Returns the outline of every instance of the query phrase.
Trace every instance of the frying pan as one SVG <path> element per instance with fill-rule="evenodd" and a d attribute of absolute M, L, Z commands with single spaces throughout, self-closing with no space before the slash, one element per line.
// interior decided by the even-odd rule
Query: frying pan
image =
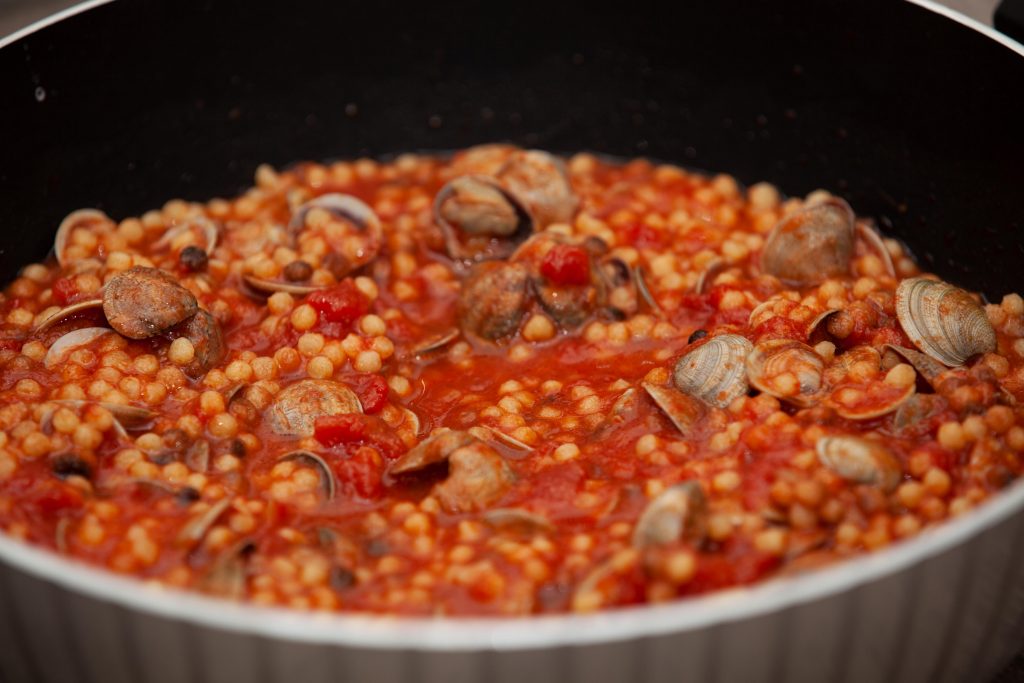
<path fill-rule="evenodd" d="M 47 253 L 58 220 L 73 209 L 90 205 L 120 219 L 178 197 L 194 200 L 230 195 L 250 184 L 256 164 L 452 149 L 495 139 L 557 151 L 653 157 L 754 182 L 767 179 L 794 196 L 822 187 L 838 192 L 910 247 L 925 268 L 996 299 L 1020 288 L 1024 212 L 1019 201 L 1024 182 L 1024 47 L 924 0 L 671 3 L 460 5 L 314 2 L 258 3 L 92 1 L 7 40 L 0 52 L 0 280 Z M 670 604 L 589 615 L 503 620 L 430 620 L 311 614 L 233 604 L 142 585 L 0 537 L 0 675 L 10 681 L 520 681 L 978 680 L 992 675 L 1020 645 L 1024 615 L 1024 487 L 1015 484 L 976 511 L 880 552 L 811 574 Z M 1011 31 L 1016 10 L 1006 6 L 999 22 Z"/>

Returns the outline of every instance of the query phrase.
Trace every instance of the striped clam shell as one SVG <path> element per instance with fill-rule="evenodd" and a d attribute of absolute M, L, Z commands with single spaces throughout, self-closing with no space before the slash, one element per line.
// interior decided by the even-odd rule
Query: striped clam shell
<path fill-rule="evenodd" d="M 738 397 L 747 393 L 746 358 L 753 348 L 751 342 L 744 337 L 733 334 L 724 334 L 712 338 L 686 354 L 677 361 L 673 374 L 674 384 L 680 391 L 717 407 L 724 408 Z"/>
<path fill-rule="evenodd" d="M 966 291 L 944 282 L 922 278 L 911 278 L 902 281 L 896 291 L 895 303 L 897 315 L 905 333 L 919 349 L 947 366 L 961 366 L 973 355 L 994 351 L 996 347 L 996 334 L 982 306 Z"/>

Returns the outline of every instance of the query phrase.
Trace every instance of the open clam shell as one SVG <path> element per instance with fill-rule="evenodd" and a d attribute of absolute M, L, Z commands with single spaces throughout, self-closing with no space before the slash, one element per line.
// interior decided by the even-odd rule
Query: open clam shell
<path fill-rule="evenodd" d="M 902 281 L 896 289 L 895 304 L 898 318 L 905 333 L 919 349 L 944 364 L 951 367 L 963 365 L 969 358 L 978 354 L 995 351 L 996 347 L 996 334 L 982 306 L 966 291 L 944 282 L 922 278 L 911 278 Z"/>
<path fill-rule="evenodd" d="M 652 546 L 665 545 L 682 539 L 699 540 L 705 535 L 707 511 L 705 494 L 700 483 L 694 480 L 679 483 L 664 490 L 649 503 L 635 525 L 632 540 L 633 546 L 640 549 Z"/>
<path fill-rule="evenodd" d="M 579 199 L 574 190 L 564 162 L 560 159 L 546 152 L 538 150 L 514 151 L 494 176 L 508 193 L 515 197 L 531 216 L 538 229 L 553 223 L 565 223 L 571 221 L 579 205 Z"/>
<path fill-rule="evenodd" d="M 78 329 L 63 335 L 52 344 L 43 358 L 43 364 L 45 368 L 52 369 L 64 363 L 73 351 L 113 332 L 109 327 L 88 327 Z"/>
<path fill-rule="evenodd" d="M 55 257 L 59 265 L 67 266 L 71 261 L 66 252 L 69 245 L 70 237 L 74 230 L 81 227 L 88 229 L 94 225 L 106 223 L 112 225 L 113 221 L 103 212 L 93 209 L 80 209 L 73 212 L 63 219 L 56 233 L 53 248 Z"/>
<path fill-rule="evenodd" d="M 513 335 L 518 329 L 530 299 L 529 283 L 530 271 L 524 264 L 492 261 L 475 264 L 463 283 L 458 304 L 458 316 L 462 330 L 489 341 L 494 341 Z"/>
<path fill-rule="evenodd" d="M 317 470 L 319 476 L 324 498 L 328 502 L 334 499 L 337 489 L 335 473 L 328 463 L 320 456 L 308 450 L 296 450 L 281 456 L 276 462 L 286 462 L 293 461 L 312 466 Z"/>
<path fill-rule="evenodd" d="M 437 194 L 433 205 L 434 219 L 443 232 L 448 255 L 457 262 L 475 262 L 509 257 L 521 243 L 534 232 L 534 220 L 520 202 L 493 178 L 479 175 L 457 177 L 445 185 Z"/>
<path fill-rule="evenodd" d="M 194 545 L 199 543 L 221 515 L 230 507 L 232 502 L 229 497 L 225 497 L 210 506 L 203 512 L 189 520 L 181 529 L 176 539 L 179 545 Z"/>
<path fill-rule="evenodd" d="M 458 339 L 461 334 L 459 328 L 453 328 L 427 339 L 411 350 L 412 355 L 417 356 L 429 354 L 439 350 L 451 344 Z"/>
<path fill-rule="evenodd" d="M 810 346 L 798 341 L 789 339 L 769 339 L 756 344 L 746 360 L 747 377 L 750 384 L 763 392 L 797 406 L 804 407 L 812 406 L 820 400 L 824 381 L 825 362 Z"/>
<path fill-rule="evenodd" d="M 876 485 L 888 493 L 897 487 L 902 477 L 902 470 L 899 463 L 890 451 L 880 442 L 864 438 L 851 436 L 831 436 L 818 439 L 816 449 L 819 461 L 826 467 L 844 479 L 860 484 Z"/>
<path fill-rule="evenodd" d="M 219 230 L 214 222 L 204 216 L 197 216 L 173 226 L 166 230 L 163 235 L 152 244 L 152 248 L 157 250 L 175 246 L 175 242 L 182 236 L 189 232 L 196 232 L 201 237 L 196 245 L 203 249 L 207 254 L 211 254 L 218 244 Z"/>
<path fill-rule="evenodd" d="M 747 393 L 746 358 L 753 348 L 751 342 L 744 337 L 732 334 L 724 334 L 712 338 L 686 354 L 677 361 L 673 374 L 674 384 L 680 391 L 715 406 L 723 408 L 729 405 L 734 399 Z"/>
<path fill-rule="evenodd" d="M 103 301 L 100 297 L 80 301 L 70 304 L 41 320 L 34 329 L 34 334 L 39 334 L 60 323 L 88 312 L 102 311 Z"/>
<path fill-rule="evenodd" d="M 949 369 L 929 356 L 916 350 L 890 344 L 888 344 L 884 347 L 892 351 L 901 357 L 914 367 L 918 374 L 926 380 L 930 385 L 934 386 L 940 376 Z"/>
<path fill-rule="evenodd" d="M 705 413 L 707 408 L 705 403 L 675 389 L 647 382 L 642 382 L 641 386 L 658 407 L 670 420 L 682 436 L 688 436 L 692 433 L 693 428 Z"/>
<path fill-rule="evenodd" d="M 390 474 L 395 475 L 415 472 L 445 461 L 457 449 L 475 442 L 477 438 L 468 432 L 447 429 L 432 434 L 392 463 L 388 470 Z"/>
<path fill-rule="evenodd" d="M 701 272 L 694 287 L 694 293 L 699 294 L 704 294 L 710 289 L 716 277 L 728 268 L 728 264 L 723 258 L 715 257 L 709 262 Z"/>
<path fill-rule="evenodd" d="M 341 254 L 352 271 L 362 267 L 375 259 L 383 243 L 383 228 L 379 218 L 370 206 L 355 196 L 337 193 L 329 193 L 317 197 L 298 207 L 288 224 L 288 231 L 293 235 L 297 235 L 307 228 L 307 216 L 312 209 L 321 209 L 353 226 L 362 240 L 343 250 Z"/>
<path fill-rule="evenodd" d="M 887 275 L 894 278 L 896 277 L 896 270 L 891 256 L 881 236 L 873 226 L 863 221 L 857 221 L 855 227 L 855 236 L 859 240 L 873 253 L 881 260 Z"/>
<path fill-rule="evenodd" d="M 761 256 L 761 271 L 788 283 L 803 285 L 816 284 L 828 278 L 847 274 L 853 253 L 855 229 L 855 216 L 849 205 L 840 198 L 831 198 L 824 201 L 809 204 L 781 219 L 772 230 L 764 245 Z"/>
<path fill-rule="evenodd" d="M 304 296 L 316 291 L 325 289 L 325 286 L 304 284 L 277 280 L 272 280 L 260 278 L 252 275 L 243 275 L 242 278 L 247 286 L 252 290 L 260 294 L 268 296 L 278 292 L 283 292 L 298 296 Z"/>

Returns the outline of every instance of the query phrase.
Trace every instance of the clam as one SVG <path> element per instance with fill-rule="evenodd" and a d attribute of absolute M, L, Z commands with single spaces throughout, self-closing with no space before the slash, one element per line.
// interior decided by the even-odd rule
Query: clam
<path fill-rule="evenodd" d="M 271 295 L 278 292 L 283 292 L 298 296 L 304 296 L 316 291 L 322 290 L 326 287 L 322 285 L 313 285 L 260 278 L 252 275 L 243 275 L 242 278 L 246 285 L 252 290 L 263 295 Z"/>
<path fill-rule="evenodd" d="M 491 447 L 481 442 L 476 441 L 457 449 L 448 456 L 448 475 L 445 480 L 435 486 L 433 492 L 444 509 L 453 513 L 466 512 L 484 509 L 501 497 L 514 481 L 514 476 L 511 469 L 499 454 Z"/>
<path fill-rule="evenodd" d="M 339 245 L 332 244 L 333 232 L 325 239 L 331 247 L 344 258 L 349 270 L 353 271 L 374 260 L 379 252 L 383 241 L 383 229 L 379 218 L 372 208 L 361 200 L 351 195 L 332 193 L 319 196 L 300 206 L 293 215 L 288 225 L 289 232 L 297 236 L 305 229 L 319 227 L 309 225 L 308 214 L 315 209 L 327 212 L 335 221 L 343 224 L 344 228 L 341 232 Z M 336 272 L 337 277 L 344 274 Z"/>
<path fill-rule="evenodd" d="M 659 408 L 670 420 L 682 436 L 689 436 L 697 423 L 706 412 L 706 406 L 703 402 L 688 395 L 684 394 L 673 388 L 669 388 L 644 381 L 641 386 Z"/>
<path fill-rule="evenodd" d="M 419 472 L 438 464 L 447 462 L 448 476 L 441 482 L 434 486 L 433 493 L 446 511 L 455 513 L 484 509 L 501 496 L 513 482 L 514 474 L 497 451 L 468 432 L 446 430 L 437 432 L 392 463 L 388 471 L 389 475 L 401 475 Z"/>
<path fill-rule="evenodd" d="M 631 387 L 621 393 L 612 405 L 609 411 L 609 419 L 613 422 L 623 422 L 635 415 L 639 399 L 639 395 L 635 388 Z"/>
<path fill-rule="evenodd" d="M 676 363 L 673 374 L 674 384 L 680 391 L 717 407 L 724 408 L 737 398 L 747 393 L 748 387 L 746 376 L 746 358 L 753 348 L 751 342 L 744 337 L 733 334 L 724 334 L 712 338 L 681 357 Z"/>
<path fill-rule="evenodd" d="M 152 248 L 156 250 L 179 246 L 183 248 L 190 245 L 198 246 L 208 254 L 212 254 L 217 245 L 219 233 L 217 225 L 211 220 L 203 216 L 197 216 L 167 229 L 161 237 L 152 244 Z M 197 243 L 185 240 L 179 245 L 175 243 L 182 237 L 190 232 L 198 234 L 199 238 Z"/>
<path fill-rule="evenodd" d="M 715 278 L 727 268 L 728 264 L 724 259 L 716 257 L 709 262 L 701 272 L 694 287 L 694 293 L 699 294 L 704 294 L 710 289 L 714 282 Z"/>
<path fill-rule="evenodd" d="M 774 276 L 785 282 L 801 286 L 816 284 L 828 278 L 847 274 L 854 247 L 854 213 L 846 202 L 836 197 L 823 201 L 809 204 L 781 219 L 773 228 L 764 245 L 761 256 L 761 268 L 764 273 Z"/>
<path fill-rule="evenodd" d="M 101 298 L 94 298 L 75 302 L 59 310 L 48 316 L 39 322 L 34 329 L 34 333 L 38 334 L 43 332 L 60 323 L 84 314 L 90 314 L 102 311 L 103 301 Z"/>
<path fill-rule="evenodd" d="M 886 492 L 894 490 L 898 485 L 902 477 L 902 470 L 899 463 L 893 455 L 881 442 L 864 438 L 851 436 L 820 437 L 816 444 L 816 450 L 820 463 L 844 479 L 860 484 L 876 485 Z"/>
<path fill-rule="evenodd" d="M 158 269 L 142 267 L 134 267 L 113 276 L 105 287 L 103 297 L 103 310 L 109 324 L 121 335 L 131 339 L 143 339 L 161 334 L 177 324 L 194 315 L 198 309 L 196 297 L 188 290 L 179 284 L 173 276 Z"/>
<path fill-rule="evenodd" d="M 656 496 L 647 506 L 635 525 L 632 541 L 633 546 L 639 549 L 668 544 L 684 539 L 699 541 L 704 537 L 707 517 L 706 498 L 701 484 L 694 480 L 688 480 L 669 487 Z"/>
<path fill-rule="evenodd" d="M 469 262 L 507 258 L 533 231 L 533 220 L 517 200 L 505 190 L 492 178 L 484 176 L 462 176 L 451 181 L 437 193 L 434 204 L 434 219 L 443 231 L 448 254 L 453 260 Z"/>
<path fill-rule="evenodd" d="M 458 306 L 458 315 L 462 330 L 476 335 L 486 340 L 494 341 L 513 335 L 518 329 L 529 299 L 528 292 L 529 269 L 521 263 L 484 262 L 474 265 L 463 283 Z"/>
<path fill-rule="evenodd" d="M 89 327 L 78 329 L 63 335 L 51 345 L 43 359 L 44 368 L 52 369 L 64 363 L 69 355 L 75 350 L 91 343 L 97 339 L 113 332 L 110 328 L 102 327 Z"/>
<path fill-rule="evenodd" d="M 159 415 L 159 413 L 144 407 L 108 402 L 94 402 L 77 399 L 55 399 L 50 403 L 80 409 L 91 404 L 98 405 L 111 413 L 115 421 L 115 428 L 123 437 L 130 431 L 148 429 Z"/>
<path fill-rule="evenodd" d="M 468 432 L 447 429 L 436 432 L 418 444 L 392 463 L 388 471 L 391 475 L 405 474 L 418 471 L 445 461 L 456 450 L 472 443 L 478 439 Z"/>
<path fill-rule="evenodd" d="M 549 533 L 555 531 L 555 526 L 544 516 L 519 508 L 496 508 L 481 512 L 481 519 L 489 525 L 497 529 L 508 530 L 516 530 L 526 534 Z"/>
<path fill-rule="evenodd" d="M 934 385 L 940 376 L 947 371 L 946 367 L 929 356 L 913 349 L 895 345 L 888 344 L 884 347 L 892 351 L 912 365 L 920 376 L 926 380 L 930 385 Z"/>
<path fill-rule="evenodd" d="M 460 331 L 457 327 L 431 337 L 412 349 L 411 352 L 414 356 L 426 355 L 442 349 L 452 343 L 460 337 Z"/>
<path fill-rule="evenodd" d="M 336 494 L 337 487 L 336 478 L 334 472 L 328 463 L 320 456 L 308 450 L 295 450 L 280 457 L 276 462 L 284 462 L 295 461 L 307 465 L 313 466 L 318 472 L 325 500 L 329 501 L 333 500 Z"/>
<path fill-rule="evenodd" d="M 827 321 L 834 315 L 840 312 L 842 309 L 827 309 L 814 317 L 809 324 L 807 330 L 807 336 L 808 340 L 814 340 L 816 333 L 820 330 L 825 330 Z"/>
<path fill-rule="evenodd" d="M 525 207 L 538 229 L 553 223 L 563 223 L 570 222 L 579 204 L 579 200 L 573 189 L 564 163 L 549 153 L 537 150 L 514 151 L 495 175 L 500 184 Z"/>
<path fill-rule="evenodd" d="M 198 588 L 206 593 L 220 597 L 235 600 L 241 599 L 245 594 L 248 569 L 248 557 L 256 549 L 252 541 L 246 539 L 234 544 L 216 558 L 206 573 L 199 581 Z"/>
<path fill-rule="evenodd" d="M 499 430 L 489 427 L 481 425 L 477 425 L 467 430 L 470 434 L 483 441 L 492 441 L 518 451 L 528 452 L 534 450 L 531 446 Z"/>
<path fill-rule="evenodd" d="M 451 161 L 450 169 L 455 175 L 478 174 L 493 176 L 518 148 L 510 144 L 498 143 L 486 143 L 468 148 L 456 154 Z"/>
<path fill-rule="evenodd" d="M 226 497 L 207 507 L 204 511 L 190 519 L 181 529 L 176 539 L 179 545 L 191 546 L 199 543 L 217 520 L 231 505 L 231 499 Z"/>
<path fill-rule="evenodd" d="M 648 286 L 644 269 L 639 264 L 633 267 L 633 276 L 637 291 L 640 298 L 652 312 L 661 314 L 662 310 L 659 304 Z"/>
<path fill-rule="evenodd" d="M 874 252 L 882 262 L 887 274 L 891 277 L 895 278 L 897 274 L 895 268 L 892 258 L 881 236 L 873 226 L 865 222 L 857 221 L 855 227 L 855 234 L 856 238 L 864 243 L 870 251 Z"/>
<path fill-rule="evenodd" d="M 193 378 L 201 377 L 214 367 L 219 364 L 226 354 L 226 346 L 220 326 L 211 313 L 200 309 L 190 318 L 175 330 L 192 343 L 195 354 L 193 360 L 186 365 L 183 369 L 186 374 Z"/>
<path fill-rule="evenodd" d="M 362 413 L 362 407 L 356 394 L 343 384 L 331 380 L 321 379 L 305 379 L 290 385 L 277 395 L 265 414 L 265 418 L 275 434 L 305 437 L 313 436 L 316 419 L 320 417 L 351 413 Z"/>
<path fill-rule="evenodd" d="M 994 351 L 996 347 L 996 334 L 982 306 L 966 291 L 944 282 L 920 278 L 911 278 L 902 281 L 897 288 L 895 302 L 897 315 L 905 333 L 919 349 L 947 366 L 961 366 L 974 355 Z"/>
<path fill-rule="evenodd" d="M 899 434 L 912 433 L 920 430 L 929 431 L 932 427 L 929 421 L 934 417 L 941 414 L 949 409 L 949 404 L 945 398 L 936 394 L 916 394 L 900 405 L 893 415 L 892 422 L 893 430 Z"/>
<path fill-rule="evenodd" d="M 818 401 L 823 386 L 824 360 L 809 346 L 801 342 L 789 339 L 769 339 L 756 344 L 746 360 L 747 377 L 750 384 L 761 391 L 798 406 L 805 407 L 813 405 Z"/>
<path fill-rule="evenodd" d="M 56 232 L 53 249 L 55 257 L 59 265 L 66 266 L 72 261 L 66 254 L 70 237 L 74 230 L 80 228 L 91 230 L 96 224 L 106 224 L 112 227 L 114 222 L 103 212 L 93 209 L 80 209 L 73 212 L 63 219 Z"/>
<path fill-rule="evenodd" d="M 834 388 L 824 403 L 835 410 L 842 417 L 853 420 L 866 420 L 876 418 L 895 411 L 905 402 L 915 395 L 916 386 L 912 383 L 904 387 L 896 387 L 880 381 L 872 381 L 865 385 L 846 386 L 841 385 Z"/>

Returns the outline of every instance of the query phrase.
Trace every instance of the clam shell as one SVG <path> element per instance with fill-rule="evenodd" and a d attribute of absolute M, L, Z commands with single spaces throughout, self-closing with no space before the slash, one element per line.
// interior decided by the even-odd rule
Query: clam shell
<path fill-rule="evenodd" d="M 445 429 L 434 433 L 418 444 L 392 463 L 388 471 L 391 475 L 405 474 L 422 470 L 432 465 L 445 461 L 456 450 L 479 440 L 469 432 Z"/>
<path fill-rule="evenodd" d="M 489 427 L 481 425 L 477 425 L 468 430 L 470 434 L 483 441 L 492 441 L 518 451 L 528 452 L 533 450 L 533 447 L 499 430 Z"/>
<path fill-rule="evenodd" d="M 519 508 L 496 508 L 482 512 L 481 519 L 487 524 L 497 529 L 516 529 L 530 534 L 543 533 L 549 533 L 555 530 L 555 526 L 546 518 L 538 514 Z"/>
<path fill-rule="evenodd" d="M 219 232 L 217 225 L 212 221 L 204 216 L 198 216 L 167 229 L 162 236 L 152 244 L 152 249 L 162 249 L 168 246 L 181 235 L 193 229 L 198 229 L 203 236 L 202 247 L 207 254 L 212 254 L 218 242 Z"/>
<path fill-rule="evenodd" d="M 51 369 L 65 362 L 72 351 L 88 344 L 103 336 L 114 333 L 110 328 L 102 327 L 88 327 L 75 330 L 60 337 L 51 345 L 43 359 L 44 368 Z"/>
<path fill-rule="evenodd" d="M 508 258 L 533 232 L 535 223 L 522 204 L 494 179 L 486 176 L 472 175 L 455 178 L 444 186 L 435 197 L 433 212 L 435 222 L 442 230 L 448 255 L 457 262 L 477 262 L 487 260 Z"/>
<path fill-rule="evenodd" d="M 511 469 L 498 452 L 483 442 L 474 441 L 455 450 L 448 455 L 448 475 L 446 479 L 434 486 L 432 492 L 444 509 L 451 513 L 471 512 L 485 509 L 498 500 L 514 482 L 514 476 Z"/>
<path fill-rule="evenodd" d="M 64 255 L 70 235 L 75 228 L 86 222 L 112 222 L 110 218 L 103 212 L 93 209 L 80 209 L 68 214 L 61 222 L 55 235 L 53 248 L 55 257 L 59 265 L 64 266 L 68 265 L 68 261 Z"/>
<path fill-rule="evenodd" d="M 243 280 L 249 288 L 261 294 L 270 295 L 279 292 L 283 292 L 299 296 L 303 296 L 319 290 L 325 289 L 325 286 L 317 285 L 306 285 L 290 282 L 273 280 L 269 280 L 250 275 L 243 275 Z"/>
<path fill-rule="evenodd" d="M 648 547 L 668 544 L 684 538 L 695 540 L 703 538 L 706 527 L 706 498 L 702 487 L 698 481 L 688 480 L 677 484 L 663 491 L 649 503 L 636 523 L 632 537 L 632 546 L 641 549 Z"/>
<path fill-rule="evenodd" d="M 529 300 L 529 269 L 521 263 L 511 263 L 492 261 L 474 265 L 463 283 L 458 304 L 458 316 L 462 330 L 489 341 L 495 341 L 513 335 L 518 329 Z"/>
<path fill-rule="evenodd" d="M 411 353 L 416 356 L 429 354 L 453 343 L 460 335 L 460 331 L 457 327 L 432 337 L 412 349 Z"/>
<path fill-rule="evenodd" d="M 643 381 L 641 386 L 659 408 L 670 420 L 682 436 L 689 436 L 692 432 L 694 426 L 706 412 L 706 406 L 703 402 L 677 390 Z"/>
<path fill-rule="evenodd" d="M 675 365 L 673 376 L 675 386 L 682 392 L 720 408 L 728 406 L 734 399 L 747 393 L 748 387 L 746 376 L 746 358 L 753 348 L 751 342 L 744 337 L 733 334 L 724 334 L 712 338 L 681 357 Z"/>
<path fill-rule="evenodd" d="M 176 539 L 179 545 L 194 545 L 200 542 L 219 517 L 232 505 L 230 497 L 225 497 L 210 506 L 203 512 L 189 520 L 181 529 Z"/>
<path fill-rule="evenodd" d="M 356 255 L 349 255 L 349 264 L 352 270 L 359 268 L 374 260 L 378 254 L 383 241 L 383 229 L 380 219 L 371 207 L 355 196 L 337 193 L 330 193 L 316 197 L 298 207 L 288 224 L 288 231 L 293 235 L 297 235 L 305 229 L 306 216 L 310 210 L 316 208 L 325 210 L 350 222 L 368 238 L 367 249 Z"/>
<path fill-rule="evenodd" d="M 946 367 L 929 356 L 916 350 L 886 343 L 885 348 L 889 349 L 901 357 L 914 367 L 918 374 L 926 380 L 929 384 L 934 386 L 940 375 L 947 371 Z"/>
<path fill-rule="evenodd" d="M 694 293 L 699 294 L 703 294 L 707 292 L 713 284 L 716 277 L 728 268 L 728 264 L 724 259 L 716 257 L 709 262 L 701 272 L 694 287 Z"/>
<path fill-rule="evenodd" d="M 71 304 L 55 312 L 38 323 L 34 330 L 36 334 L 42 333 L 53 326 L 87 311 L 93 311 L 102 309 L 103 301 L 100 297 L 81 301 Z"/>
<path fill-rule="evenodd" d="M 944 282 L 921 278 L 911 278 L 902 281 L 897 288 L 895 302 L 897 315 L 905 333 L 919 349 L 944 364 L 951 367 L 963 365 L 969 358 L 978 354 L 995 351 L 996 347 L 996 334 L 982 306 L 966 291 Z"/>
<path fill-rule="evenodd" d="M 514 151 L 494 176 L 508 193 L 517 199 L 533 219 L 538 229 L 553 223 L 563 223 L 570 222 L 579 204 L 579 200 L 573 188 L 564 161 L 546 152 L 538 150 Z"/>
<path fill-rule="evenodd" d="M 818 403 L 823 385 L 824 361 L 810 346 L 798 341 L 787 339 L 772 339 L 757 343 L 747 357 L 746 364 L 748 382 L 759 390 L 800 407 L 808 407 Z"/>
<path fill-rule="evenodd" d="M 323 379 L 306 379 L 291 385 L 279 393 L 265 414 L 265 418 L 274 432 L 278 434 L 307 437 L 313 435 L 317 417 L 362 412 L 362 407 L 357 396 L 348 388 L 339 382 Z"/>
<path fill-rule="evenodd" d="M 817 284 L 828 278 L 847 274 L 854 247 L 854 213 L 846 202 L 838 198 L 831 198 L 825 201 L 809 204 L 781 219 L 772 230 L 764 245 L 761 256 L 761 271 L 788 283 L 803 285 Z"/>
<path fill-rule="evenodd" d="M 873 382 L 866 390 L 869 394 L 863 402 L 851 403 L 843 398 L 846 387 L 837 387 L 826 400 L 825 404 L 834 409 L 840 416 L 852 420 L 867 420 L 879 417 L 895 411 L 915 394 L 916 388 L 913 383 L 896 393 L 891 393 L 895 388 L 881 382 Z M 884 387 L 883 400 L 879 399 L 877 392 L 872 395 L 871 388 L 880 386 Z M 864 387 L 855 387 L 859 391 L 865 391 Z"/>
<path fill-rule="evenodd" d="M 902 477 L 902 470 L 898 462 L 889 450 L 881 442 L 853 436 L 821 437 L 817 442 L 816 449 L 819 461 L 826 467 L 844 479 L 861 484 L 876 485 L 888 493 L 897 487 Z"/>
<path fill-rule="evenodd" d="M 886 247 L 882 238 L 875 228 L 864 222 L 857 221 L 855 228 L 855 236 L 865 244 L 869 250 L 876 254 L 883 264 L 887 275 L 894 278 L 897 276 L 895 267 L 891 255 Z"/>
<path fill-rule="evenodd" d="M 175 325 L 193 316 L 198 311 L 198 303 L 194 294 L 180 284 L 175 277 L 163 270 L 137 266 L 116 274 L 105 284 L 103 296 L 103 310 L 109 324 L 122 336 L 132 339 L 143 339 L 162 334 Z"/>
<path fill-rule="evenodd" d="M 650 289 L 647 283 L 644 269 L 639 265 L 635 265 L 632 271 L 633 277 L 639 297 L 644 302 L 651 312 L 661 314 L 663 310 Z"/>
<path fill-rule="evenodd" d="M 295 450 L 280 457 L 276 462 L 285 462 L 294 461 L 313 466 L 318 472 L 325 500 L 329 501 L 333 500 L 336 494 L 337 487 L 336 478 L 334 472 L 328 463 L 320 456 L 308 450 Z"/>

